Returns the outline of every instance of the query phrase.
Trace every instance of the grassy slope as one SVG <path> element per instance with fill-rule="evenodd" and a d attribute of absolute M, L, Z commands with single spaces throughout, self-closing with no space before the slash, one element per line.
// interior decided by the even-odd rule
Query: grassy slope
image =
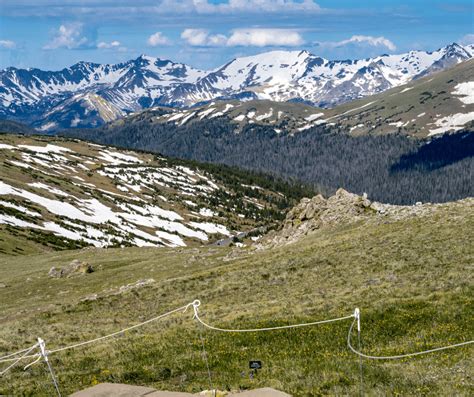
<path fill-rule="evenodd" d="M 51 349 L 111 332 L 182 305 L 198 297 L 202 300 L 201 316 L 212 324 L 228 327 L 246 327 L 303 322 L 349 314 L 357 306 L 362 309 L 363 349 L 373 354 L 396 354 L 459 342 L 473 338 L 472 233 L 474 222 L 472 206 L 451 205 L 442 209 L 431 216 L 369 226 L 360 224 L 322 232 L 283 248 L 256 252 L 226 248 L 153 249 L 135 248 L 107 250 L 92 249 L 30 256 L 0 256 L 0 273 L 7 288 L 0 288 L 1 314 L 0 351 L 7 352 L 32 344 L 37 336 L 43 336 Z M 359 390 L 358 358 L 348 352 L 345 342 L 349 325 L 347 321 L 315 327 L 258 334 L 226 334 L 205 330 L 203 334 L 215 386 L 221 389 L 272 386 L 300 396 L 357 394 Z M 149 385 L 165 389 L 197 391 L 208 387 L 206 367 L 202 360 L 197 328 L 189 312 L 129 333 L 113 341 L 58 354 L 51 357 L 63 391 L 70 392 L 104 381 Z M 364 361 L 364 387 L 367 395 L 468 395 L 472 389 L 473 357 L 471 348 L 467 347 L 407 360 L 388 362 Z M 0 393 L 19 395 L 49 395 L 53 392 L 44 365 L 36 365 L 25 373 L 18 367 L 0 381 Z M 82 277 L 58 280 L 46 277 L 50 267 L 65 264 L 76 257 L 96 265 L 97 272 Z M 147 278 L 156 279 L 154 285 L 120 295 L 111 295 L 92 302 L 79 302 L 83 297 Z M 263 359 L 264 368 L 253 381 L 248 375 L 248 359 Z"/>
<path fill-rule="evenodd" d="M 447 116 L 459 113 L 468 113 L 474 111 L 474 105 L 462 103 L 457 96 L 452 94 L 458 83 L 474 80 L 474 60 L 469 60 L 454 67 L 386 91 L 382 93 L 344 104 L 328 111 L 324 117 L 329 121 L 339 123 L 345 128 L 359 126 L 351 130 L 352 134 L 362 135 L 367 133 L 374 134 L 381 134 L 399 132 L 421 138 L 427 137 L 431 130 L 436 129 L 435 121 Z M 405 125 L 399 130 L 396 126 L 389 124 L 398 122 Z"/>

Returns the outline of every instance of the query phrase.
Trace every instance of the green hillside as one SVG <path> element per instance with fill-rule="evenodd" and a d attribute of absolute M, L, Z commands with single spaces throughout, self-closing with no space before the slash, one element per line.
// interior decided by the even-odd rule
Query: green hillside
<path fill-rule="evenodd" d="M 148 153 L 126 151 L 76 140 L 45 137 L 29 137 L 0 134 L 0 253 L 21 254 L 58 249 L 71 249 L 89 246 L 104 247 L 135 246 L 181 246 L 209 244 L 236 234 L 273 226 L 297 200 L 307 193 L 312 194 L 310 189 L 253 173 L 247 173 L 234 168 L 166 158 Z"/>
<path fill-rule="evenodd" d="M 243 248 L 227 247 L 90 249 L 21 256 L 0 255 L 1 303 L 0 355 L 32 345 L 38 336 L 43 337 L 50 349 L 104 335 L 181 306 L 197 298 L 202 300 L 201 317 L 210 324 L 230 328 L 273 326 L 326 319 L 351 314 L 356 306 L 362 310 L 362 350 L 369 354 L 390 355 L 417 351 L 473 339 L 473 275 L 474 252 L 472 241 L 474 215 L 472 198 L 459 202 L 436 206 L 404 217 L 381 216 L 378 222 L 338 223 L 315 231 L 294 243 L 269 249 L 265 245 Z M 221 390 L 270 386 L 298 396 L 339 395 L 358 395 L 360 388 L 359 359 L 345 347 L 350 320 L 319 326 L 255 334 L 230 334 L 201 329 L 209 362 L 213 386 Z M 152 386 L 164 390 L 198 391 L 209 388 L 206 365 L 203 360 L 199 329 L 189 310 L 103 343 L 55 354 L 50 357 L 64 395 L 102 381 Z M 471 346 L 408 359 L 393 361 L 363 361 L 363 393 L 372 396 L 467 396 L 472 394 L 474 366 Z M 47 396 L 54 392 L 44 364 L 37 364 L 25 371 L 17 367 L 0 380 L 0 394 Z M 85 260 L 95 268 L 93 273 L 70 278 L 52 278 L 47 275 L 50 268 L 66 265 L 74 259 Z M 249 376 L 248 360 L 261 359 L 264 367 L 252 380 Z M 121 288 L 139 280 L 149 280 L 140 288 Z"/>
<path fill-rule="evenodd" d="M 454 67 L 389 90 L 379 94 L 336 107 L 328 112 L 325 117 L 328 122 L 336 123 L 339 127 L 354 135 L 374 134 L 401 133 L 419 138 L 423 138 L 461 129 L 466 125 L 470 125 L 474 119 L 474 106 L 472 95 L 474 88 L 474 60 L 469 60 Z"/>

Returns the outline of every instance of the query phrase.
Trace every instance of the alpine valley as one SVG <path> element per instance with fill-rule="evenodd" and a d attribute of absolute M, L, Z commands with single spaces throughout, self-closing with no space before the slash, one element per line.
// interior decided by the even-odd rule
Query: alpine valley
<path fill-rule="evenodd" d="M 445 70 L 422 77 L 386 91 L 328 109 L 317 108 L 308 104 L 255 100 L 247 101 L 223 100 L 189 108 L 172 109 L 159 107 L 138 112 L 95 129 L 68 129 L 61 134 L 103 144 L 150 151 L 169 156 L 229 165 L 249 170 L 256 170 L 281 177 L 298 180 L 327 195 L 334 194 L 340 187 L 359 194 L 367 193 L 371 199 L 396 204 L 413 204 L 417 202 L 441 202 L 454 200 L 474 195 L 472 176 L 474 169 L 474 136 L 471 131 L 474 118 L 474 60 L 470 59 Z"/>
<path fill-rule="evenodd" d="M 450 67 L 473 57 L 474 46 L 453 43 L 433 52 L 413 51 L 398 55 L 382 55 L 377 57 L 357 60 L 327 60 L 306 51 L 274 51 L 234 59 L 215 70 L 203 71 L 184 64 L 144 55 L 124 63 L 104 65 L 86 62 L 81 62 L 60 71 L 48 71 L 10 67 L 0 72 L 0 117 L 27 123 L 42 131 L 54 131 L 66 128 L 95 127 L 140 110 L 156 106 L 177 107 L 189 106 L 217 99 L 263 99 L 282 102 L 301 102 L 326 108 L 367 96 L 379 93 Z"/>
<path fill-rule="evenodd" d="M 327 60 L 305 51 L 274 51 L 235 59 L 210 72 L 179 63 L 145 56 L 124 63 L 104 65 L 82 62 L 57 72 L 9 67 L 0 73 L 0 396 L 177 396 L 228 397 L 401 396 L 473 396 L 474 235 L 474 46 L 454 43 L 433 52 L 414 51 L 359 60 Z M 281 4 L 307 8 L 311 1 L 258 1 L 194 1 L 205 7 Z M 81 35 L 63 37 L 58 43 L 76 49 Z M 68 2 L 51 1 L 62 9 Z M 61 25 L 60 33 L 75 33 Z"/>

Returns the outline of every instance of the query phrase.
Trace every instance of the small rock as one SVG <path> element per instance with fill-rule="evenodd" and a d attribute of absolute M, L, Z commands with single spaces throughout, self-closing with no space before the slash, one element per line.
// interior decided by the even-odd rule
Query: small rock
<path fill-rule="evenodd" d="M 93 294 L 89 295 L 81 299 L 80 302 L 87 302 L 96 301 L 98 298 L 98 294 Z"/>
<path fill-rule="evenodd" d="M 120 287 L 118 291 L 119 295 L 121 293 L 127 292 L 127 291 L 139 288 L 155 283 L 155 280 L 151 278 L 149 279 L 143 280 L 139 280 L 135 283 L 131 284 L 128 284 Z"/>
<path fill-rule="evenodd" d="M 94 272 L 94 268 L 90 264 L 86 262 L 82 262 L 76 258 L 68 265 L 62 268 L 58 269 L 56 267 L 52 267 L 48 273 L 49 276 L 55 278 L 65 278 L 72 277 L 76 275 L 80 275 L 87 274 Z"/>

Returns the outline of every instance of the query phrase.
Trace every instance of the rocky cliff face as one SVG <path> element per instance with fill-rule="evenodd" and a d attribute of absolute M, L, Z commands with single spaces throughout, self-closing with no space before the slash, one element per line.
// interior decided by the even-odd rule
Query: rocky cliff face
<path fill-rule="evenodd" d="M 288 214 L 280 229 L 270 233 L 258 244 L 256 248 L 269 248 L 294 242 L 309 234 L 335 227 L 360 223 L 370 223 L 393 222 L 411 217 L 426 216 L 439 210 L 453 208 L 457 206 L 470 206 L 474 209 L 474 198 L 469 198 L 455 202 L 439 204 L 424 203 L 417 203 L 411 206 L 404 206 L 385 204 L 369 200 L 365 195 L 361 196 L 348 192 L 341 188 L 332 196 L 326 199 L 321 194 L 311 198 L 303 198 Z"/>

